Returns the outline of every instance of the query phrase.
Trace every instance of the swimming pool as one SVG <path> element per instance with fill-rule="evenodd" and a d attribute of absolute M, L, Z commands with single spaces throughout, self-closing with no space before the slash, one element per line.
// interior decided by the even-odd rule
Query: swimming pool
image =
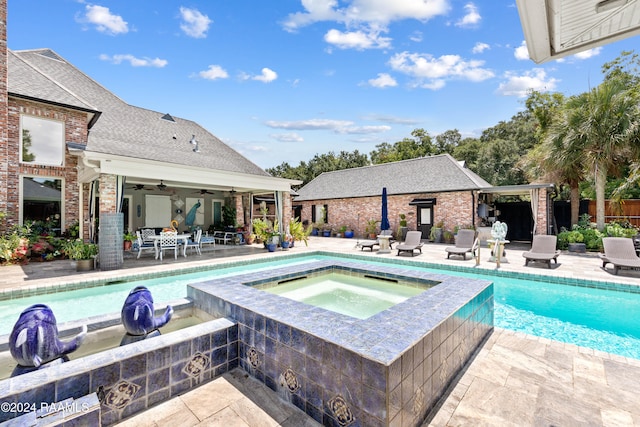
<path fill-rule="evenodd" d="M 443 266 L 424 267 L 425 264 L 408 260 L 372 261 L 370 257 L 361 257 L 354 255 L 347 257 L 352 260 L 365 260 L 369 263 L 400 264 L 404 267 L 475 278 L 490 278 L 494 281 L 495 303 L 495 326 L 628 357 L 640 359 L 640 324 L 637 320 L 640 313 L 640 293 L 621 292 L 587 287 L 590 282 L 576 281 L 586 286 L 573 286 L 545 281 L 540 281 L 541 277 L 532 275 L 522 278 L 503 273 L 498 276 L 472 273 L 470 268 L 461 267 L 455 271 Z M 51 306 L 60 322 L 106 313 L 119 312 L 125 297 L 133 287 L 140 285 L 150 287 L 156 302 L 181 298 L 186 296 L 186 284 L 203 280 L 246 272 L 249 267 L 229 265 L 217 269 L 155 279 L 148 279 L 101 287 L 72 291 L 74 304 L 68 304 L 68 294 L 63 301 L 58 294 L 41 295 L 18 300 L 0 301 L 0 335 L 9 333 L 19 314 L 27 306 L 34 303 L 45 303 Z M 290 263 L 304 263 L 336 257 L 328 253 L 320 253 L 313 255 L 291 255 L 278 260 L 251 264 L 251 271 L 259 271 Z M 76 311 L 91 307 L 89 315 Z M 108 289 L 109 293 L 106 297 L 102 292 Z"/>

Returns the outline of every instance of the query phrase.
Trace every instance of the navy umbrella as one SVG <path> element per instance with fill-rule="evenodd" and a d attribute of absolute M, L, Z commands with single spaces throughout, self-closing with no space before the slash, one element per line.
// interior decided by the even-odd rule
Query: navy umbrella
<path fill-rule="evenodd" d="M 382 194 L 382 210 L 380 230 L 386 230 L 390 229 L 390 226 L 388 218 L 387 195 L 387 191 L 386 187 L 383 187 Z"/>

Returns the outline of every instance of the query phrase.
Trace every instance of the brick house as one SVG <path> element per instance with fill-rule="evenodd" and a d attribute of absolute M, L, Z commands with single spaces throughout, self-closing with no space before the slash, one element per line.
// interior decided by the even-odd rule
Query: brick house
<path fill-rule="evenodd" d="M 193 207 L 196 213 L 194 224 L 206 229 L 221 222 L 225 205 L 236 208 L 236 223 L 241 226 L 250 222 L 253 209 L 251 202 L 254 195 L 275 194 L 282 198 L 283 212 L 291 208 L 290 197 L 291 185 L 301 182 L 273 177 L 193 121 L 130 105 L 103 87 L 50 49 L 14 51 L 8 49 L 6 41 L 6 21 L 7 1 L 3 0 L 0 4 L 0 134 L 2 150 L 0 157 L 0 210 L 6 214 L 0 233 L 30 220 L 47 221 L 52 228 L 61 233 L 76 221 L 84 238 L 92 238 L 97 220 L 102 214 L 123 212 L 125 230 L 135 230 L 142 227 L 167 227 L 172 220 L 178 221 L 180 229 L 186 228 L 186 215 Z M 281 223 L 287 224 L 287 214 Z M 37 189 L 47 187 L 46 193 Z"/>
<path fill-rule="evenodd" d="M 494 196 L 507 193 L 502 187 L 494 187 L 449 154 L 433 156 L 324 173 L 320 175 L 299 190 L 293 201 L 294 212 L 304 221 L 315 223 L 320 221 L 323 213 L 334 232 L 343 226 L 353 229 L 357 236 L 364 236 L 368 220 L 376 220 L 378 232 L 381 215 L 381 196 L 383 187 L 387 189 L 388 216 L 391 227 L 395 234 L 399 228 L 400 214 L 405 214 L 408 230 L 421 230 L 423 239 L 428 239 L 432 226 L 441 224 L 447 230 L 454 231 L 456 227 L 472 226 L 479 229 L 497 219 L 490 209 Z M 548 190 L 553 185 L 545 184 L 519 186 L 510 186 L 508 194 L 534 195 L 536 201 L 536 233 L 546 234 L 548 221 Z"/>

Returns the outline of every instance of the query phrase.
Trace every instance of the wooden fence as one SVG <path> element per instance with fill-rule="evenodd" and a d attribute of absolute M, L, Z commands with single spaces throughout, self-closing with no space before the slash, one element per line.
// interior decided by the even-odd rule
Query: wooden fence
<path fill-rule="evenodd" d="M 640 227 L 640 199 L 632 199 L 628 200 L 625 200 L 622 205 L 622 213 L 617 212 L 617 210 L 611 208 L 616 208 L 617 206 L 611 206 L 608 200 L 605 201 L 605 223 L 616 221 L 627 221 L 636 227 Z M 596 200 L 590 200 L 588 206 L 588 212 L 593 222 L 595 222 L 596 216 Z"/>

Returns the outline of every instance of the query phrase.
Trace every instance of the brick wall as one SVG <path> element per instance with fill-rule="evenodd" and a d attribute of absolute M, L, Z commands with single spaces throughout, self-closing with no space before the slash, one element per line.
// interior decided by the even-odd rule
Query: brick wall
<path fill-rule="evenodd" d="M 404 213 L 406 217 L 408 230 L 417 230 L 417 207 L 409 205 L 412 200 L 418 198 L 436 198 L 436 203 L 433 208 L 434 214 L 434 224 L 443 221 L 445 228 L 453 230 L 455 226 L 469 225 L 473 223 L 474 210 L 472 192 L 429 193 L 402 195 L 390 195 L 387 199 L 389 222 L 394 233 L 398 230 L 400 213 Z M 363 236 L 367 221 L 371 219 L 381 220 L 381 196 L 296 202 L 294 203 L 302 206 L 301 220 L 312 224 L 312 205 L 328 205 L 328 223 L 333 227 L 334 231 L 344 225 L 354 230 L 357 236 Z"/>
<path fill-rule="evenodd" d="M 6 192 L 0 203 L 4 203 L 6 214 L 7 212 L 6 227 L 19 223 L 19 206 L 20 200 L 19 189 L 20 179 L 22 175 L 58 178 L 63 180 L 64 186 L 63 230 L 72 222 L 80 219 L 79 190 L 77 179 L 77 157 L 71 155 L 65 149 L 64 166 L 49 166 L 33 164 L 20 163 L 20 114 L 26 114 L 43 118 L 63 121 L 65 126 L 65 141 L 80 143 L 86 143 L 87 137 L 87 119 L 86 114 L 79 112 L 49 105 L 13 98 L 8 100 L 7 126 L 3 127 L 6 131 L 7 136 L 6 151 L 2 164 L 6 169 Z"/>
<path fill-rule="evenodd" d="M 0 0 L 0 182 L 4 183 L 8 183 L 9 179 L 8 171 L 9 153 L 9 148 L 7 143 L 8 103 L 8 97 L 7 90 L 8 86 L 7 75 L 7 35 L 6 31 L 7 13 L 7 0 Z M 4 185 L 0 185 L 0 212 L 7 212 L 8 208 L 7 197 L 9 189 Z M 7 230 L 5 221 L 0 221 L 0 232 L 4 232 Z"/>

